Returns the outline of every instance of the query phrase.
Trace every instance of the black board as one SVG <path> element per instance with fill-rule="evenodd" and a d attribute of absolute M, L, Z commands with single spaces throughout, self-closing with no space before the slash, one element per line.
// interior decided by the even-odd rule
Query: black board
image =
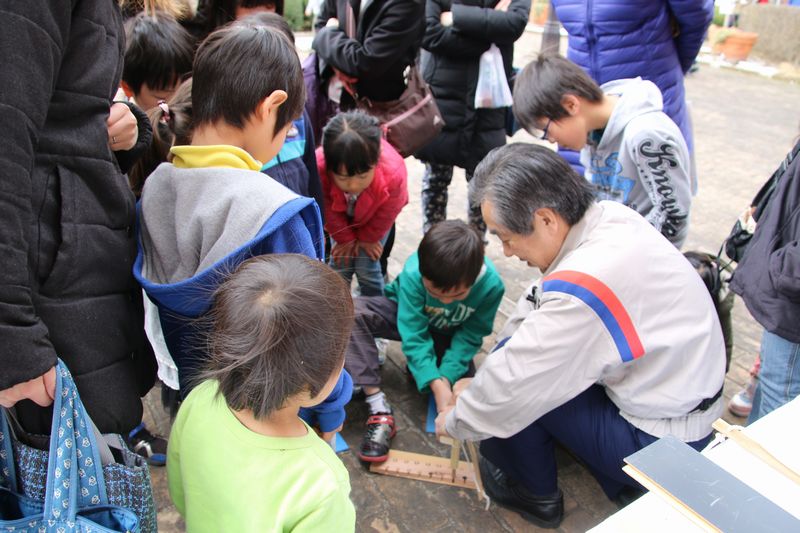
<path fill-rule="evenodd" d="M 678 439 L 668 436 L 625 458 L 625 462 L 651 480 L 666 492 L 719 530 L 732 533 L 773 532 L 777 533 L 800 532 L 800 521 L 746 484 Z"/>

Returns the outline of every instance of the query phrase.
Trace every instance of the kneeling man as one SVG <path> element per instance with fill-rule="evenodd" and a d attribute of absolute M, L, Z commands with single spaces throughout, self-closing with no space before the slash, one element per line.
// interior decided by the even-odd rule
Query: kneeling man
<path fill-rule="evenodd" d="M 437 417 L 437 432 L 461 439 L 481 440 L 481 473 L 489 496 L 541 527 L 558 527 L 563 516 L 563 498 L 557 482 L 554 442 L 560 442 L 586 463 L 610 499 L 621 499 L 637 484 L 622 471 L 623 458 L 666 435 L 672 435 L 698 449 L 709 441 L 712 423 L 722 412 L 721 394 L 725 369 L 725 347 L 713 303 L 703 282 L 682 254 L 641 216 L 623 204 L 607 201 L 595 202 L 590 184 L 550 149 L 528 144 L 511 144 L 492 151 L 476 169 L 473 181 L 489 231 L 500 239 L 506 256 L 516 256 L 544 275 L 521 300 L 501 335 L 502 341 L 457 398 L 454 406 Z"/>

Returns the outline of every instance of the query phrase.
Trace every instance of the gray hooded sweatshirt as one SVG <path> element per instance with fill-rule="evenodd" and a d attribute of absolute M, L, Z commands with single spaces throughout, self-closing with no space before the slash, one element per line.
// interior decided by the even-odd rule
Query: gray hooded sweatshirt
<path fill-rule="evenodd" d="M 686 143 L 679 128 L 663 111 L 662 94 L 652 82 L 637 78 L 609 82 L 600 87 L 605 94 L 620 96 L 604 130 L 595 130 L 590 134 L 588 143 L 581 152 L 581 161 L 586 169 L 586 178 L 594 184 L 598 200 L 612 200 L 625 204 L 643 216 L 672 243 L 679 249 L 688 234 L 689 214 L 693 190 L 691 160 Z"/>

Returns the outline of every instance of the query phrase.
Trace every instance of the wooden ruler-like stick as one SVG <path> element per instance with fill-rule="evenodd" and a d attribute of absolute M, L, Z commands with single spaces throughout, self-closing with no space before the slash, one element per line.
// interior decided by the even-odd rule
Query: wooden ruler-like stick
<path fill-rule="evenodd" d="M 476 490 L 474 472 L 471 463 L 459 460 L 455 475 L 453 475 L 449 458 L 421 454 L 396 450 L 390 450 L 387 461 L 380 463 L 372 463 L 369 470 L 375 473 L 443 484 Z"/>
<path fill-rule="evenodd" d="M 800 475 L 780 461 L 759 443 L 743 432 L 741 426 L 733 426 L 721 419 L 719 419 L 712 424 L 712 427 L 735 442 L 745 450 L 758 458 L 769 466 L 800 486 Z"/>

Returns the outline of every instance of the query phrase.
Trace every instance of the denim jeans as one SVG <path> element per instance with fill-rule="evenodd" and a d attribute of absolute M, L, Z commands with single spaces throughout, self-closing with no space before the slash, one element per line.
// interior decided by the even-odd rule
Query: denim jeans
<path fill-rule="evenodd" d="M 332 259 L 329 264 L 335 270 L 350 284 L 355 273 L 359 284 L 361 296 L 383 296 L 384 286 L 384 279 L 381 267 L 380 260 L 372 260 L 360 247 L 356 256 L 352 258 L 348 258 L 347 264 L 343 265 L 334 263 Z M 380 240 L 381 244 L 385 245 L 391 229 Z M 331 246 L 333 247 L 338 243 L 331 237 Z"/>
<path fill-rule="evenodd" d="M 768 331 L 764 331 L 760 351 L 761 365 L 751 413 L 748 419 L 748 425 L 800 395 L 800 344 L 794 343 Z"/>

